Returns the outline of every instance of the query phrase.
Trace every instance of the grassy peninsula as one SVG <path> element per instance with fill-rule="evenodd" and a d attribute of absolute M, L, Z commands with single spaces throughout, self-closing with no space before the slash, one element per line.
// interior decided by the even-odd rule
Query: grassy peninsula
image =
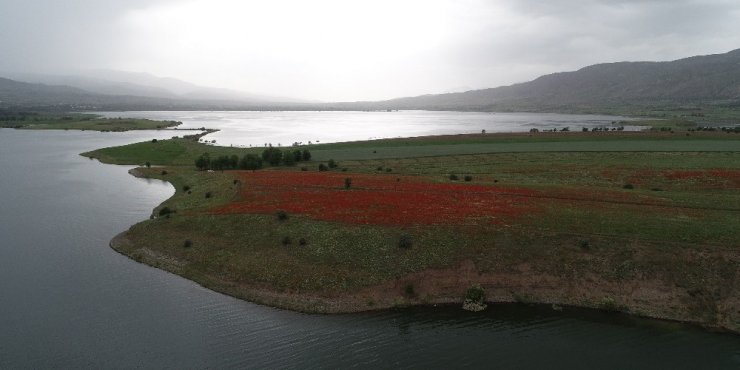
<path fill-rule="evenodd" d="M 139 143 L 81 154 L 106 163 L 152 165 L 131 170 L 136 176 L 168 180 L 176 189 L 175 195 L 153 210 L 152 218 L 133 226 L 112 241 L 113 248 L 134 259 L 179 274 L 215 290 L 260 303 L 306 312 L 347 312 L 417 304 L 461 303 L 472 287 L 481 286 L 488 302 L 525 302 L 598 308 L 740 331 L 740 137 L 737 133 L 692 131 L 489 134 L 427 137 L 315 145 L 286 150 L 310 150 L 311 160 L 253 170 L 199 171 L 193 163 L 206 151 L 210 157 L 260 155 L 264 148 L 241 149 L 203 145 L 194 137 Z"/>
<path fill-rule="evenodd" d="M 94 114 L 82 113 L 20 112 L 0 110 L 0 128 L 8 128 L 42 130 L 48 129 L 57 130 L 84 130 L 108 132 L 108 131 L 117 132 L 136 130 L 155 130 L 175 127 L 181 124 L 181 122 L 173 121 L 160 121 L 145 119 L 117 118 L 104 118 Z"/>

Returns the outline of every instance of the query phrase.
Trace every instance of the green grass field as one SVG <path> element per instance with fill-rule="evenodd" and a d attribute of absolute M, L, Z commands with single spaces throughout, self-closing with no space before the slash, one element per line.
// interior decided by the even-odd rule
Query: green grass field
<path fill-rule="evenodd" d="M 0 127 L 23 129 L 44 130 L 48 129 L 63 130 L 115 131 L 116 132 L 134 130 L 150 130 L 163 129 L 177 126 L 181 122 L 169 121 L 158 121 L 146 119 L 108 118 L 103 118 L 93 114 L 73 113 L 58 114 L 44 113 L 36 113 L 12 115 L 9 113 L 0 117 Z"/>
<path fill-rule="evenodd" d="M 496 299 L 554 303 L 621 310 L 644 315 L 686 320 L 736 330 L 740 329 L 736 307 L 740 297 L 740 135 L 702 132 L 685 135 L 665 133 L 593 133 L 449 136 L 316 145 L 310 147 L 314 160 L 291 167 L 282 166 L 260 170 L 277 183 L 288 174 L 317 173 L 317 165 L 331 158 L 340 162 L 331 173 L 359 179 L 367 176 L 390 185 L 404 178 L 424 182 L 429 189 L 454 185 L 502 189 L 496 197 L 529 211 L 517 216 L 502 215 L 494 224 L 472 217 L 470 221 L 434 224 L 359 224 L 324 220 L 298 213 L 281 222 L 273 212 L 224 214 L 212 211 L 236 202 L 255 202 L 264 190 L 251 188 L 249 171 L 196 171 L 193 160 L 205 151 L 214 156 L 260 152 L 260 148 L 244 149 L 208 146 L 186 138 L 140 143 L 82 153 L 108 163 L 137 164 L 148 162 L 166 167 L 138 169 L 147 177 L 169 180 L 178 191 L 154 211 L 155 217 L 164 206 L 175 212 L 137 224 L 125 234 L 128 242 L 116 249 L 138 260 L 173 271 L 214 289 L 240 297 L 282 307 L 315 312 L 358 310 L 398 305 L 455 301 L 472 284 L 481 283 Z M 299 182 L 287 190 L 306 196 L 318 191 L 334 192 L 340 200 L 349 192 L 364 192 L 360 179 L 347 191 L 338 182 L 335 188 L 304 188 Z M 299 195 L 274 200 L 276 205 L 302 202 Z M 411 235 L 413 248 L 399 248 L 400 235 Z M 352 203 L 328 200 L 327 206 L 353 207 Z M 258 292 L 273 292 L 283 296 L 268 299 Z M 511 195 L 507 191 L 527 191 L 525 198 Z M 406 285 L 413 284 L 415 295 L 403 293 Z M 339 309 L 326 308 L 343 302 L 351 302 Z M 472 272 L 459 266 L 474 266 Z"/>

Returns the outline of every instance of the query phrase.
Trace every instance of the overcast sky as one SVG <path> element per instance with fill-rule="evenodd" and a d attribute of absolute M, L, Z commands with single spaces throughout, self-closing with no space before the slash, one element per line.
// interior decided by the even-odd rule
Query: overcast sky
<path fill-rule="evenodd" d="M 485 88 L 530 80 L 543 74 L 576 69 L 595 63 L 631 60 L 671 60 L 694 55 L 723 53 L 740 47 L 740 0 L 593 0 L 407 0 L 256 0 L 0 0 L 0 71 L 62 73 L 87 69 L 117 69 L 173 77 L 208 86 L 224 87 L 265 94 L 329 101 L 373 100 L 474 88 Z"/>

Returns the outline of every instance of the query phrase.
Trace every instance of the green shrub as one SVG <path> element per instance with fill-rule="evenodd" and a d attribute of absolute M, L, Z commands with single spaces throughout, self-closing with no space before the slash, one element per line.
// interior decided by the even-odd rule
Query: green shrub
<path fill-rule="evenodd" d="M 392 168 L 387 168 L 384 170 L 388 173 L 392 172 Z"/>
<path fill-rule="evenodd" d="M 416 295 L 414 285 L 410 283 L 409 283 L 404 286 L 404 294 L 408 297 L 413 297 Z"/>
<path fill-rule="evenodd" d="M 186 248 L 190 248 L 192 247 L 193 243 L 190 239 L 186 239 L 183 244 L 183 247 Z"/>
<path fill-rule="evenodd" d="M 450 180 L 455 181 L 459 180 L 458 176 L 455 174 L 450 174 L 449 177 Z"/>
<path fill-rule="evenodd" d="M 276 216 L 278 220 L 283 221 L 287 220 L 289 218 L 288 213 L 284 210 L 279 210 L 276 212 Z"/>
<path fill-rule="evenodd" d="M 168 171 L 164 170 L 162 170 L 161 173 L 162 177 L 163 176 L 168 174 Z"/>
<path fill-rule="evenodd" d="M 634 189 L 634 186 L 632 184 L 628 183 L 622 186 L 624 187 L 622 188 L 627 189 Z"/>
<path fill-rule="evenodd" d="M 302 160 L 305 161 L 309 161 L 311 158 L 311 154 L 308 149 L 304 149 L 302 153 Z"/>
<path fill-rule="evenodd" d="M 468 288 L 465 294 L 463 302 L 463 309 L 469 311 L 476 312 L 480 311 L 485 310 L 487 306 L 485 302 L 486 300 L 485 291 L 479 284 L 475 284 Z"/>
<path fill-rule="evenodd" d="M 281 244 L 285 246 L 292 244 L 292 241 L 290 237 L 288 236 L 282 237 Z"/>
<path fill-rule="evenodd" d="M 276 166 L 280 164 L 283 159 L 283 152 L 279 149 L 273 147 L 269 147 L 263 151 L 262 156 L 262 160 L 268 163 L 272 166 Z"/>
<path fill-rule="evenodd" d="M 471 175 L 465 175 L 464 177 L 464 181 L 469 182 L 473 180 L 471 179 L 473 179 Z"/>
<path fill-rule="evenodd" d="M 262 168 L 263 164 L 263 159 L 258 156 L 254 154 L 245 154 L 239 162 L 239 168 L 245 170 L 257 170 Z"/>
<path fill-rule="evenodd" d="M 406 249 L 410 249 L 412 247 L 413 243 L 413 239 L 411 235 L 406 233 L 404 233 L 399 237 L 398 246 L 400 248 Z"/>
<path fill-rule="evenodd" d="M 350 188 L 352 184 L 352 179 L 348 177 L 344 179 L 344 185 L 345 189 L 350 189 Z"/>
<path fill-rule="evenodd" d="M 322 163 L 320 165 L 319 163 L 318 170 L 322 172 L 324 171 L 327 171 L 328 169 L 328 167 Z"/>
<path fill-rule="evenodd" d="M 190 190 L 192 188 L 188 185 L 184 185 L 182 189 L 186 192 Z"/>
<path fill-rule="evenodd" d="M 149 168 L 151 167 L 151 164 L 148 160 L 145 164 L 146 167 Z"/>
<path fill-rule="evenodd" d="M 196 159 L 195 164 L 197 169 L 201 170 L 205 170 L 210 169 L 210 156 L 208 153 L 204 153 Z"/>
<path fill-rule="evenodd" d="M 485 291 L 479 284 L 475 284 L 468 288 L 466 291 L 464 299 L 469 300 L 473 302 L 481 303 L 485 302 L 486 298 Z"/>
<path fill-rule="evenodd" d="M 579 245 L 580 249 L 585 250 L 590 250 L 590 244 L 589 240 L 584 239 L 579 241 Z"/>
<path fill-rule="evenodd" d="M 328 166 L 330 169 L 337 168 L 339 166 L 338 162 L 334 161 L 333 159 L 329 159 L 328 163 L 327 161 Z"/>
<path fill-rule="evenodd" d="M 161 216 L 166 216 L 174 212 L 174 211 L 169 208 L 170 207 L 164 206 L 166 207 L 161 208 L 158 213 L 160 217 Z"/>
<path fill-rule="evenodd" d="M 210 192 L 206 192 L 205 194 L 205 198 L 207 199 L 212 197 L 212 193 Z"/>
<path fill-rule="evenodd" d="M 307 240 L 304 238 L 300 238 L 299 241 L 299 245 L 303 246 L 307 245 Z"/>

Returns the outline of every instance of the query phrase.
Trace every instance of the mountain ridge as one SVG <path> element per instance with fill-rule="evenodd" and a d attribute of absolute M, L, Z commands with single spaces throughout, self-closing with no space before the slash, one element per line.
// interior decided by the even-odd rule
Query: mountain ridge
<path fill-rule="evenodd" d="M 616 108 L 662 106 L 682 107 L 687 105 L 722 104 L 740 108 L 740 48 L 726 53 L 697 56 L 663 62 L 619 62 L 594 64 L 574 71 L 560 72 L 544 75 L 529 81 L 506 86 L 442 94 L 430 94 L 379 101 L 367 101 L 322 103 L 270 100 L 228 99 L 233 90 L 202 87 L 175 79 L 157 77 L 149 74 L 112 71 L 120 75 L 118 89 L 125 94 L 102 94 L 71 86 L 34 84 L 0 78 L 0 107 L 46 107 L 88 110 L 374 110 L 421 110 L 561 112 L 608 113 Z M 112 80 L 93 77 L 87 82 L 100 84 Z M 142 89 L 151 89 L 150 96 L 142 96 Z M 154 79 L 159 83 L 140 84 Z M 218 99 L 203 99 L 210 96 Z"/>

